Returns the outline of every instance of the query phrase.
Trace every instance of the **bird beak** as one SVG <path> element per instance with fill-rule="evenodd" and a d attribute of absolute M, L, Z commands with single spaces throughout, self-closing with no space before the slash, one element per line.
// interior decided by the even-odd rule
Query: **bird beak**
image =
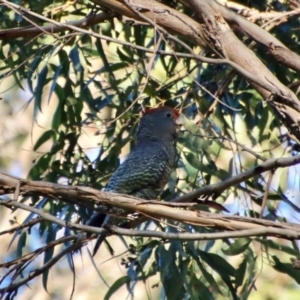
<path fill-rule="evenodd" d="M 185 118 L 183 115 L 184 114 L 180 114 L 178 118 L 175 120 L 175 124 L 179 126 L 184 125 L 186 123 Z"/>

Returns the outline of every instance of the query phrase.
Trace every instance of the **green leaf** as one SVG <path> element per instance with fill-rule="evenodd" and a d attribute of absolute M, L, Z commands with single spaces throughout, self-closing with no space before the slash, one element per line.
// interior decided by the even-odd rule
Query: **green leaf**
<path fill-rule="evenodd" d="M 80 61 L 78 47 L 73 47 L 73 49 L 71 50 L 69 55 L 72 62 L 75 70 L 78 72 L 83 72 L 83 68 Z"/>
<path fill-rule="evenodd" d="M 291 277 L 292 278 L 299 284 L 300 284 L 300 270 L 293 268 L 292 264 L 290 263 L 283 263 L 279 260 L 277 256 L 272 256 L 273 259 L 275 264 L 273 266 L 274 269 L 282 273 L 284 273 Z"/>
<path fill-rule="evenodd" d="M 36 55 L 34 59 L 31 63 L 28 70 L 27 78 L 28 86 L 31 92 L 33 93 L 32 81 L 33 73 L 36 72 L 38 67 L 41 62 L 42 58 L 42 55 Z"/>
<path fill-rule="evenodd" d="M 49 167 L 49 163 L 52 158 L 52 155 L 48 154 L 43 154 L 45 155 L 42 155 L 31 169 L 28 175 L 28 178 L 35 180 L 39 180 L 41 176 Z"/>
<path fill-rule="evenodd" d="M 48 98 L 48 103 L 49 105 L 50 101 L 52 95 L 55 90 L 58 78 L 60 75 L 62 69 L 62 65 L 58 65 L 60 66 L 54 66 L 55 70 L 54 76 L 52 78 L 52 83 L 50 89 L 50 90 Z"/>
<path fill-rule="evenodd" d="M 198 256 L 193 244 L 195 243 L 189 243 L 189 248 L 191 252 L 190 252 L 197 264 L 202 274 L 205 279 L 209 284 L 212 290 L 217 293 L 222 294 L 218 283 L 216 282 L 214 278 L 206 269 L 203 265 Z M 193 251 L 191 248 L 191 247 L 195 249 Z"/>
<path fill-rule="evenodd" d="M 248 238 L 239 238 L 234 241 L 234 243 L 230 244 L 228 249 L 222 249 L 222 252 L 226 255 L 237 255 L 244 252 L 248 247 L 249 245 L 252 241 L 252 239 Z"/>
<path fill-rule="evenodd" d="M 54 241 L 56 237 L 56 233 L 53 229 L 52 225 L 50 223 L 48 228 L 49 230 L 47 231 L 46 242 L 48 244 L 53 241 Z M 48 248 L 44 253 L 44 259 L 43 263 L 44 265 L 49 262 L 48 261 L 52 259 L 54 251 L 54 247 L 50 247 L 52 248 Z M 47 268 L 47 269 L 43 271 L 42 278 L 42 283 L 45 290 L 47 293 L 47 283 L 49 271 L 49 268 Z"/>
<path fill-rule="evenodd" d="M 65 78 L 69 78 L 69 59 L 67 54 L 65 50 L 60 50 L 58 53 L 59 58 L 60 62 L 60 66 L 62 67 L 61 71 L 61 75 L 65 77 Z"/>
<path fill-rule="evenodd" d="M 247 265 L 247 258 L 244 258 L 240 265 L 239 266 L 236 271 L 235 286 L 236 289 L 243 284 L 244 279 L 245 277 Z"/>
<path fill-rule="evenodd" d="M 236 272 L 235 268 L 231 265 L 223 258 L 221 256 L 214 253 L 207 253 L 203 251 L 199 250 L 198 251 L 198 252 L 201 258 L 213 269 L 221 275 L 225 277 L 232 276 L 236 277 Z"/>
<path fill-rule="evenodd" d="M 183 152 L 183 154 L 187 161 L 191 166 L 197 170 L 199 170 L 203 173 L 205 173 L 212 176 L 215 176 L 221 179 L 225 179 L 229 177 L 228 176 L 229 173 L 221 169 L 218 169 L 212 161 L 210 161 L 208 165 L 203 163 L 199 156 L 199 154 L 197 155 L 193 154 L 195 153 L 187 152 Z"/>
<path fill-rule="evenodd" d="M 203 152 L 203 149 L 207 149 L 211 144 L 211 142 L 209 141 L 204 140 L 204 139 L 187 132 L 184 133 L 179 135 L 177 139 L 177 142 L 188 149 L 192 152 L 199 153 Z"/>
<path fill-rule="evenodd" d="M 266 247 L 266 251 L 268 251 L 269 248 L 272 249 L 278 250 L 282 252 L 284 252 L 293 256 L 297 256 L 299 255 L 299 251 L 294 249 L 294 248 L 289 247 L 283 244 L 277 243 L 275 241 L 271 240 L 257 238 L 256 241 L 260 243 Z"/>
<path fill-rule="evenodd" d="M 104 297 L 104 300 L 109 300 L 114 293 L 125 284 L 129 283 L 130 281 L 130 277 L 128 276 L 123 276 L 116 280 L 111 286 L 107 292 Z"/>
<path fill-rule="evenodd" d="M 60 125 L 62 125 L 62 116 L 64 112 L 63 109 L 62 101 L 63 100 L 59 99 L 59 102 L 54 113 L 52 120 L 52 128 L 56 130 L 58 130 Z"/>
<path fill-rule="evenodd" d="M 191 277 L 191 279 L 188 286 L 190 291 L 190 295 L 193 297 L 190 299 L 197 299 L 214 300 L 214 298 L 210 291 L 209 290 L 201 281 L 201 280 L 196 277 L 194 273 Z"/>
<path fill-rule="evenodd" d="M 21 257 L 22 255 L 22 250 L 25 246 L 26 244 L 27 234 L 26 232 L 22 232 L 18 241 L 17 248 L 17 257 Z"/>
<path fill-rule="evenodd" d="M 163 245 L 160 245 L 157 249 L 156 253 L 156 257 L 158 262 L 159 270 L 161 275 L 161 279 L 167 299 L 177 300 L 182 300 L 184 296 L 184 276 L 183 272 L 179 272 L 179 270 L 176 264 L 176 251 L 167 251 Z M 173 287 L 176 286 L 176 289 Z"/>
<path fill-rule="evenodd" d="M 119 47 L 117 49 L 117 53 L 120 58 L 122 62 L 129 62 L 127 63 L 132 64 L 134 62 L 132 57 L 129 57 L 121 51 Z"/>
<path fill-rule="evenodd" d="M 97 50 L 104 64 L 104 68 L 107 73 L 108 73 L 109 77 L 109 83 L 110 83 L 112 88 L 117 92 L 118 92 L 118 88 L 116 84 L 116 79 L 113 72 L 112 73 L 111 67 L 105 53 L 100 39 L 97 39 L 95 43 Z"/>
<path fill-rule="evenodd" d="M 48 65 L 44 66 L 38 76 L 37 83 L 34 94 L 35 96 L 35 111 L 36 113 L 37 109 L 41 112 L 42 112 L 41 106 L 43 89 L 47 82 L 48 66 L 46 66 Z"/>
<path fill-rule="evenodd" d="M 50 139 L 55 137 L 55 132 L 52 130 L 48 130 L 44 132 L 39 138 L 36 142 L 33 148 L 34 152 L 35 151 L 42 145 L 47 141 Z"/>

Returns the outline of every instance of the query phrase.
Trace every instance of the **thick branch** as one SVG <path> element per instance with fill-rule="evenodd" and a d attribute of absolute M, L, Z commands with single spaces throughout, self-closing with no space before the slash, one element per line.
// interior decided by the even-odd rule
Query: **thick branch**
<path fill-rule="evenodd" d="M 135 211 L 156 219 L 163 218 L 170 219 L 195 225 L 226 229 L 227 230 L 239 230 L 244 229 L 257 228 L 263 224 L 270 226 L 298 230 L 294 224 L 280 224 L 263 220 L 265 223 L 253 218 L 245 218 L 233 216 L 225 216 L 202 212 L 199 214 L 193 211 L 188 211 L 163 205 L 157 205 L 131 196 L 115 194 L 84 187 L 79 187 L 67 186 L 44 182 L 35 182 L 12 177 L 0 172 L 0 194 L 4 194 L 13 193 L 19 186 L 19 195 L 36 195 L 54 198 L 60 200 L 64 200 L 76 204 L 90 207 L 94 204 L 102 204 L 125 209 L 129 211 Z M 254 168 L 250 170 L 217 184 L 201 188 L 189 194 L 176 199 L 177 202 L 182 201 L 193 200 L 202 194 L 213 193 L 220 193 L 231 186 L 235 185 L 256 175 L 281 167 L 285 167 L 294 165 L 300 162 L 300 155 L 294 157 L 274 159 L 266 161 Z M 2 205 L 10 205 L 22 208 L 21 203 L 8 201 L 2 201 Z M 74 228 L 86 230 L 82 225 L 77 225 Z M 50 216 L 52 221 L 56 221 L 54 216 Z M 40 215 L 41 210 L 37 210 L 36 213 Z M 105 231 L 98 231 L 96 233 L 102 233 Z"/>
<path fill-rule="evenodd" d="M 300 72 L 300 56 L 296 53 L 292 51 L 288 48 L 275 37 L 274 36 L 257 25 L 253 23 L 233 12 L 215 1 L 209 0 L 201 0 L 209 4 L 216 14 L 221 13 L 223 17 L 228 23 L 236 28 L 241 32 L 246 34 L 255 41 L 260 44 L 264 45 L 276 60 L 294 70 Z M 298 9 L 296 13 L 299 13 L 299 9 Z"/>
<path fill-rule="evenodd" d="M 200 240 L 213 240 L 229 238 L 253 237 L 264 236 L 274 236 L 291 239 L 300 239 L 300 233 L 292 230 L 280 229 L 267 227 L 263 228 L 250 229 L 244 230 L 240 230 L 235 232 L 229 231 L 209 233 L 177 233 L 165 232 L 149 230 L 131 230 L 122 228 L 115 226 L 110 226 L 110 232 L 119 235 L 138 237 L 158 238 L 170 240 L 177 240 L 186 241 L 193 240 L 191 241 Z"/>
<path fill-rule="evenodd" d="M 189 3 L 198 16 L 198 20 L 210 20 L 204 24 L 206 24 L 205 28 L 207 32 L 207 43 L 214 43 L 217 48 L 222 49 L 222 54 L 257 77 L 268 81 L 282 91 L 283 97 L 279 95 L 275 97 L 267 90 L 262 88 L 252 81 L 251 83 L 262 96 L 275 111 L 282 121 L 298 140 L 300 142 L 300 132 L 299 128 L 300 120 L 300 114 L 293 109 L 285 105 L 284 98 L 288 95 L 289 100 L 294 102 L 295 107 L 299 105 L 299 101 L 294 93 L 280 82 L 257 57 L 254 52 L 241 42 L 234 33 L 223 18 L 222 14 L 215 14 L 213 19 L 210 13 L 208 7 L 213 9 L 214 1 L 200 0 L 189 0 Z"/>
<path fill-rule="evenodd" d="M 259 26 L 234 12 L 230 9 L 236 9 L 246 16 L 251 16 L 250 9 L 246 11 L 248 8 L 237 3 L 225 3 L 225 6 L 213 0 L 200 0 L 197 5 L 205 3 L 211 7 L 215 15 L 221 14 L 224 19 L 231 25 L 231 27 L 248 36 L 259 44 L 265 46 L 270 54 L 278 61 L 283 64 L 296 71 L 300 72 L 300 56 L 288 48 L 274 36 Z M 278 20 L 279 19 L 284 19 L 286 20 L 290 17 L 300 15 L 300 9 L 297 8 L 291 11 L 277 12 L 265 12 L 261 13 L 257 11 L 252 11 L 253 16 L 250 18 L 254 21 L 258 18 L 266 18 Z M 192 5 L 189 0 L 179 0 L 186 6 L 191 7 Z"/>
<path fill-rule="evenodd" d="M 256 226 L 249 225 L 254 221 L 247 222 L 249 218 L 238 217 L 233 222 L 242 221 L 249 224 L 244 229 L 234 232 L 230 231 L 213 233 L 176 233 L 162 232 L 147 230 L 134 230 L 122 228 L 116 226 L 112 226 L 106 229 L 104 228 L 99 228 L 65 221 L 55 217 L 48 213 L 46 213 L 42 210 L 16 201 L 0 201 L 0 205 L 4 205 L 10 207 L 17 207 L 23 210 L 35 213 L 43 219 L 59 225 L 63 227 L 66 227 L 92 233 L 109 235 L 113 234 L 129 236 L 154 237 L 172 240 L 178 239 L 179 240 L 203 240 L 220 239 L 232 237 L 233 238 L 255 236 L 274 236 L 291 239 L 291 238 L 298 239 L 300 236 L 300 226 L 296 224 L 279 224 L 274 222 L 262 220 L 259 221 L 255 219 Z M 74 240 L 79 239 L 74 243 L 84 245 L 87 240 L 83 239 L 80 235 L 76 238 L 71 238 Z M 209 215 L 216 221 L 218 215 L 206 213 L 203 213 Z M 227 219 L 228 215 L 220 218 Z M 201 218 L 202 211 L 198 217 Z M 271 226 L 273 223 L 273 229 Z M 229 221 L 231 217 L 228 218 Z"/>

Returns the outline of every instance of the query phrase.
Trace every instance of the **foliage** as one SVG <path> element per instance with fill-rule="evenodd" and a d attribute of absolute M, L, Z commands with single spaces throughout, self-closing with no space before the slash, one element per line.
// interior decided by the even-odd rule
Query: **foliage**
<path fill-rule="evenodd" d="M 177 147 L 179 155 L 177 171 L 173 175 L 161 198 L 168 201 L 206 185 L 217 183 L 246 171 L 268 159 L 293 156 L 297 154 L 298 142 L 291 134 L 284 120 L 244 75 L 227 65 L 201 62 L 183 45 L 162 32 L 160 28 L 141 22 L 127 21 L 110 13 L 103 23 L 91 23 L 86 27 L 78 27 L 77 31 L 63 26 L 57 31 L 16 38 L 2 38 L 0 50 L 1 64 L 1 82 L 13 78 L 16 89 L 28 89 L 30 96 L 27 105 L 33 108 L 32 119 L 36 121 L 43 115 L 47 117 L 48 122 L 35 140 L 32 149 L 36 156 L 27 177 L 32 180 L 100 188 L 105 187 L 108 179 L 119 163 L 119 159 L 132 147 L 141 108 L 168 105 L 179 108 L 188 120 L 178 134 Z M 120 287 L 126 285 L 129 294 L 134 295 L 136 283 L 141 282 L 146 286 L 149 278 L 159 275 L 159 283 L 148 292 L 149 299 L 155 287 L 161 289 L 160 299 L 250 299 L 258 281 L 264 276 L 264 266 L 270 266 L 276 276 L 289 276 L 289 281 L 299 284 L 299 271 L 294 269 L 288 260 L 290 256 L 297 257 L 299 253 L 297 242 L 268 237 L 258 237 L 202 241 L 173 241 L 136 237 L 128 240 L 130 253 L 123 256 L 122 263 L 126 276 L 114 278 L 114 282 L 107 290 L 104 299 L 111 299 Z M 228 209 L 231 214 L 258 218 L 262 211 L 264 219 L 280 222 L 296 222 L 292 217 L 297 210 L 299 186 L 298 166 L 293 166 L 259 174 L 229 188 L 216 197 L 208 196 Z M 27 10 L 20 10 L 1 0 L 1 26 L 6 29 L 44 26 L 49 23 L 37 16 L 43 16 L 60 24 L 107 12 L 107 8 L 88 1 L 59 2 L 45 1 L 23 1 L 22 6 Z M 85 223 L 93 210 L 50 197 L 25 196 L 20 201 L 46 211 L 67 222 L 76 220 Z M 251 48 L 273 75 L 298 94 L 299 72 L 278 63 L 262 45 L 241 34 L 236 33 L 245 45 Z M 292 16 L 276 24 L 276 17 L 269 19 L 263 17 L 254 19 L 259 26 L 271 30 L 271 34 L 296 53 L 299 46 L 299 19 Z M 35 257 L 15 271 L 4 276 L 1 285 L 3 296 L 12 299 L 26 287 L 21 286 L 7 293 L 4 288 L 10 280 L 13 284 L 39 267 Z M 56 240 L 63 230 L 64 237 L 75 232 L 43 220 L 32 228 L 38 228 L 39 239 L 48 244 Z M 292 4 L 284 1 L 252 1 L 250 12 L 258 13 L 268 11 L 274 14 L 293 10 Z M 156 229 L 168 232 L 186 231 L 208 233 L 219 230 L 166 220 Z M 32 227 L 15 232 L 14 238 L 18 240 L 14 255 L 17 259 L 27 254 Z M 194 41 L 181 39 L 196 53 L 215 59 L 217 53 L 199 46 Z M 174 1 L 170 6 L 183 14 L 196 18 L 184 1 Z M 87 149 L 83 142 L 88 132 L 96 134 L 93 138 L 99 144 L 93 149 Z M 54 246 L 43 253 L 42 266 L 55 256 Z M 80 255 L 76 252 L 67 254 L 70 272 L 74 272 L 73 256 Z M 49 278 L 48 269 L 42 273 L 42 283 L 46 291 Z M 37 215 L 30 213 L 23 223 L 34 219 Z M 148 221 L 139 228 L 148 228 L 155 223 Z M 63 249 L 71 245 L 70 241 L 58 245 Z M 266 209 L 263 203 L 264 196 L 268 200 Z M 163 51 L 182 54 L 165 55 Z M 238 1 L 246 7 L 249 1 Z M 28 14 L 28 9 L 39 15 Z M 274 27 L 267 28 L 267 21 Z"/>

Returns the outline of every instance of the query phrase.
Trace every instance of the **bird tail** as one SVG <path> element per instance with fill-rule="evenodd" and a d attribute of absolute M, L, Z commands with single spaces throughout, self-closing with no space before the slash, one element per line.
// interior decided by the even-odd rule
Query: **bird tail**
<path fill-rule="evenodd" d="M 91 255 L 95 256 L 102 243 L 105 239 L 105 236 L 104 235 L 100 235 L 97 239 L 96 243 L 93 250 L 93 254 Z"/>
<path fill-rule="evenodd" d="M 87 225 L 92 226 L 99 227 L 103 227 L 107 225 L 112 225 L 116 224 L 116 219 L 113 217 L 99 213 L 95 213 L 87 223 Z M 93 255 L 94 257 L 104 240 L 105 242 L 105 235 L 100 235 L 97 239 L 96 243 L 93 250 Z M 109 246 L 110 252 L 113 253 L 113 251 L 110 245 Z"/>
<path fill-rule="evenodd" d="M 98 228 L 103 226 L 104 222 L 107 217 L 107 215 L 103 213 L 94 213 L 91 217 L 87 222 L 87 225 L 91 226 L 98 227 Z"/>

